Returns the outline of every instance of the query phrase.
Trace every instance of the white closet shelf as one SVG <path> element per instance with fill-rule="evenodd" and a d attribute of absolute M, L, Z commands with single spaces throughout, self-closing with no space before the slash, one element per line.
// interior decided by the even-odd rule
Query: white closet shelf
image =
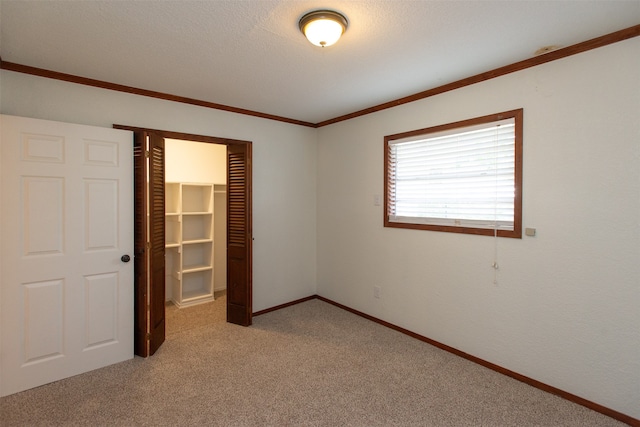
<path fill-rule="evenodd" d="M 206 212 L 183 212 L 182 215 L 185 216 L 191 216 L 208 215 L 212 215 L 212 212 L 208 212 L 204 211 Z"/>
<path fill-rule="evenodd" d="M 166 216 L 166 247 L 171 251 L 172 300 L 176 306 L 181 307 L 197 304 L 213 300 L 213 194 L 214 184 L 166 183 L 165 190 L 166 199 L 165 203 L 169 212 Z"/>
<path fill-rule="evenodd" d="M 212 266 L 210 265 L 201 264 L 199 265 L 183 265 L 183 271 L 182 269 L 183 274 L 194 272 L 210 270 L 212 270 Z"/>
<path fill-rule="evenodd" d="M 182 241 L 182 245 L 186 245 L 202 243 L 212 243 L 213 240 L 211 239 L 194 239 L 192 240 L 184 240 Z"/>

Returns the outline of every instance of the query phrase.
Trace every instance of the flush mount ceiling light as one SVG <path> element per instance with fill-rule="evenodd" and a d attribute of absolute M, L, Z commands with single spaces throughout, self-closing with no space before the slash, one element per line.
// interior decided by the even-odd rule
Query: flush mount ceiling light
<path fill-rule="evenodd" d="M 319 10 L 307 13 L 299 20 L 299 27 L 301 31 L 312 44 L 321 47 L 326 47 L 335 44 L 346 30 L 348 25 L 347 18 L 338 12 L 327 10 Z"/>

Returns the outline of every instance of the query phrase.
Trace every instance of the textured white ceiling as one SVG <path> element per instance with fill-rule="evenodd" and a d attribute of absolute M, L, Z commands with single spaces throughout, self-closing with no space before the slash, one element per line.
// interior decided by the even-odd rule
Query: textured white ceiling
<path fill-rule="evenodd" d="M 640 1 L 432 1 L 386 0 L 344 1 L 333 0 L 85 1 L 0 1 L 0 56 L 6 61 L 149 90 L 162 92 L 315 123 L 373 106 L 532 57 L 537 49 L 550 45 L 567 46 L 640 24 Z M 349 20 L 349 29 L 336 45 L 326 48 L 315 47 L 305 40 L 297 26 L 299 18 L 309 10 L 328 8 L 342 12 Z"/>

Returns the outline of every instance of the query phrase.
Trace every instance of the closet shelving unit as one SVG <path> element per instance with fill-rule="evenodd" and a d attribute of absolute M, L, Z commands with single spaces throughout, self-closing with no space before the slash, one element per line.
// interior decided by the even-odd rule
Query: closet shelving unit
<path fill-rule="evenodd" d="M 179 308 L 214 300 L 213 281 L 213 211 L 214 201 L 213 194 L 214 184 L 178 183 L 165 183 L 166 227 L 166 251 L 172 251 L 170 270 L 172 285 L 172 300 Z"/>

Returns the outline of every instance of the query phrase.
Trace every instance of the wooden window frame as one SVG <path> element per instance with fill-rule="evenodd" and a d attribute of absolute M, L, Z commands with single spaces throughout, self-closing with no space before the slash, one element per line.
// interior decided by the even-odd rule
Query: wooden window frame
<path fill-rule="evenodd" d="M 514 238 L 522 238 L 522 200 L 523 184 L 522 180 L 523 158 L 523 109 L 517 109 L 437 126 L 384 136 L 384 227 L 424 230 L 480 235 Z M 390 188 L 393 184 L 392 177 L 390 173 L 389 142 L 405 138 L 420 136 L 471 126 L 503 120 L 513 118 L 515 122 L 515 134 L 514 147 L 515 151 L 514 198 L 514 209 L 513 230 L 478 228 L 466 226 L 455 226 L 398 222 L 390 221 L 389 215 L 391 211 Z"/>

